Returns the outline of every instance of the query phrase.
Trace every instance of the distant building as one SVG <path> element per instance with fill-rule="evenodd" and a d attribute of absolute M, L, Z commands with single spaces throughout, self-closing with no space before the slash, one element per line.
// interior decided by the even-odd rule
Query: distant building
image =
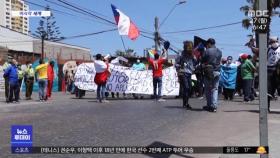
<path fill-rule="evenodd" d="M 88 61 L 92 58 L 90 53 L 90 49 L 72 45 L 67 44 L 63 43 L 46 41 L 44 43 L 44 56 L 47 58 L 53 59 L 68 60 L 75 60 Z M 41 54 L 42 50 L 42 47 L 41 40 L 37 40 L 33 41 L 33 51 L 36 53 Z"/>
<path fill-rule="evenodd" d="M 25 4 L 23 0 L 1 0 L 0 3 L 0 25 L 13 30 L 19 32 L 26 34 L 28 34 L 29 30 L 29 18 L 27 17 L 12 17 L 11 11 L 27 11 L 29 10 L 29 6 Z"/>
<path fill-rule="evenodd" d="M 2 26 L 0 26 L 0 44 L 1 50 L 0 57 L 5 60 L 6 60 L 8 54 L 12 55 L 22 63 L 23 63 L 27 60 L 33 61 L 37 59 L 41 56 L 42 49 L 41 40 L 37 39 L 25 34 L 17 32 Z M 91 61 L 92 57 L 91 56 L 90 49 L 63 43 L 44 41 L 44 55 L 46 58 L 58 60 L 59 63 L 62 64 L 69 60 L 74 60 L 82 62 L 85 61 Z"/>

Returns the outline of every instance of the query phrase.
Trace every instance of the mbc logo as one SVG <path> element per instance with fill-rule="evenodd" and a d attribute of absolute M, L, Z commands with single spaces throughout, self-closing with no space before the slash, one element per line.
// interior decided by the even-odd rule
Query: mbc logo
<path fill-rule="evenodd" d="M 269 17 L 268 12 L 270 11 L 266 10 L 249 10 L 248 12 L 248 16 L 251 17 L 258 17 L 256 18 L 261 17 Z"/>

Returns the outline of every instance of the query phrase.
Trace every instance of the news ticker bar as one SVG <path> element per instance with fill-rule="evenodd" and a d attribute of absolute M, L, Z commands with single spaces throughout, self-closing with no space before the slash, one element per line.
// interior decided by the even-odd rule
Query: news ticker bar
<path fill-rule="evenodd" d="M 12 153 L 19 154 L 269 154 L 269 147 L 249 146 L 234 146 L 214 147 L 188 147 L 184 146 L 180 147 L 127 147 L 106 147 L 102 146 L 98 147 L 91 147 L 87 146 L 81 147 L 22 147 L 12 147 Z"/>

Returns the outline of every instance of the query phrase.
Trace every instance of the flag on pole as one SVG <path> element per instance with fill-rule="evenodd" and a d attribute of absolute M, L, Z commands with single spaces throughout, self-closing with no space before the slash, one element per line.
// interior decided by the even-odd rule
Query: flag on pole
<path fill-rule="evenodd" d="M 111 5 L 115 19 L 116 23 L 118 27 L 119 34 L 122 35 L 127 35 L 131 40 L 135 40 L 139 35 L 140 34 L 138 29 L 136 25 L 130 20 L 130 18 L 123 13 L 113 5 Z"/>

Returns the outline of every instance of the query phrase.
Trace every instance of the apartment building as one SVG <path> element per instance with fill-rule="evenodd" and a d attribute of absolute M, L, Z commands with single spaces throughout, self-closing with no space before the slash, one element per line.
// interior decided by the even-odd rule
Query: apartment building
<path fill-rule="evenodd" d="M 26 4 L 25 4 L 23 0 L 0 0 L 0 25 L 13 30 L 19 32 L 26 34 L 28 34 L 29 30 L 29 18 L 27 17 L 12 17 L 11 12 L 12 11 L 27 11 L 29 10 L 29 6 Z"/>

